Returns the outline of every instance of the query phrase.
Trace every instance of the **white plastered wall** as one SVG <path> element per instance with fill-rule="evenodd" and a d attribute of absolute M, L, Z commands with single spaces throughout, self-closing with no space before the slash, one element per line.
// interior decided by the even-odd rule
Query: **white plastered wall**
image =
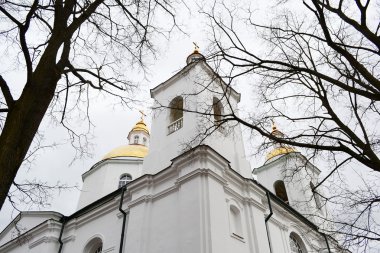
<path fill-rule="evenodd" d="M 99 199 L 116 190 L 118 187 L 119 180 L 121 175 L 126 173 L 131 175 L 133 180 L 134 180 L 142 175 L 142 166 L 143 160 L 140 158 L 114 158 L 106 160 L 95 166 L 87 172 L 82 176 L 83 180 L 83 185 L 80 196 L 78 204 L 78 210 L 91 203 Z"/>
<path fill-rule="evenodd" d="M 191 147 L 198 145 L 204 136 L 200 135 L 208 128 L 214 124 L 213 116 L 207 116 L 199 114 L 205 112 L 213 115 L 212 106 L 214 96 L 221 100 L 223 105 L 225 114 L 229 112 L 229 107 L 226 96 L 233 110 L 237 113 L 237 105 L 239 97 L 238 93 L 225 94 L 222 89 L 221 85 L 215 81 L 209 82 L 213 79 L 212 74 L 204 62 L 199 62 L 195 67 L 162 85 L 152 92 L 152 96 L 155 100 L 153 117 L 152 121 L 150 154 L 144 159 L 144 172 L 150 174 L 155 173 L 169 166 L 172 159 Z M 251 177 L 250 166 L 246 159 L 240 126 L 225 125 L 224 129 L 216 131 L 203 142 L 213 148 L 231 162 L 233 168 L 242 175 L 249 178 Z M 175 132 L 168 134 L 170 109 L 166 108 L 176 96 L 182 96 L 184 100 L 183 127 Z"/>
<path fill-rule="evenodd" d="M 172 166 L 156 175 L 145 175 L 130 183 L 124 196 L 123 209 L 127 214 L 127 220 L 124 247 L 124 252 L 155 253 L 159 252 L 172 253 L 191 253 L 195 252 L 206 253 L 270 253 L 266 232 L 265 219 L 269 212 L 265 191 L 251 180 L 242 177 L 230 169 L 228 162 L 215 152 L 206 146 L 202 146 L 174 160 Z M 62 239 L 64 243 L 62 253 L 83 252 L 84 248 L 91 239 L 98 237 L 103 241 L 103 252 L 119 252 L 121 228 L 123 216 L 118 209 L 120 201 L 120 192 L 116 194 L 105 201 L 100 205 L 86 210 L 66 223 Z M 278 204 L 273 204 L 273 216 L 269 221 L 271 241 L 277 244 L 273 248 L 273 253 L 289 252 L 289 234 L 293 231 L 300 235 L 306 246 L 317 251 L 325 247 L 320 235 L 316 233 Z M 60 227 L 56 224 L 53 229 L 46 227 L 39 235 L 35 235 L 28 245 L 16 245 L 10 250 L 2 250 L 0 246 L 0 252 L 14 253 L 29 252 L 57 252 L 59 246 L 58 241 Z M 231 233 L 229 210 L 230 203 L 237 206 L 241 214 L 242 232 L 239 239 Z M 31 251 L 30 245 L 35 245 Z M 44 242 L 41 238 L 47 238 Z"/>
<path fill-rule="evenodd" d="M 275 194 L 274 183 L 278 180 L 284 181 L 287 194 L 289 201 L 289 205 L 296 209 L 297 211 L 306 216 L 314 222 L 319 224 L 320 220 L 318 220 L 317 216 L 325 216 L 326 212 L 325 208 L 319 209 L 317 207 L 311 189 L 310 184 L 311 180 L 315 184 L 318 182 L 319 170 L 308 162 L 300 153 L 292 153 L 284 156 L 278 156 L 269 161 L 263 166 L 255 170 L 254 172 L 257 177 L 257 181 Z"/>

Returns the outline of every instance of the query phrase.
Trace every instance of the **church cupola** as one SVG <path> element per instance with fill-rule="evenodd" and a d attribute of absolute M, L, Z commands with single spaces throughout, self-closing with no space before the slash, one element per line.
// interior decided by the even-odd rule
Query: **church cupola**
<path fill-rule="evenodd" d="M 273 148 L 266 156 L 266 161 L 268 161 L 275 157 L 276 157 L 290 153 L 297 152 L 296 149 L 288 145 L 274 141 L 273 140 L 274 146 L 273 144 Z M 271 135 L 280 139 L 285 137 L 285 135 L 279 130 L 278 129 L 274 122 L 273 122 L 272 126 L 272 130 Z"/>
<path fill-rule="evenodd" d="M 142 115 L 140 121 L 138 121 L 129 133 L 128 136 L 129 145 L 120 146 L 112 150 L 103 157 L 103 159 L 109 159 L 119 157 L 133 157 L 144 158 L 148 154 L 149 148 L 148 150 L 149 145 L 150 137 L 149 129 L 144 121 L 143 116 L 144 115 L 141 111 Z"/>
<path fill-rule="evenodd" d="M 150 137 L 150 132 L 143 118 L 144 115 L 141 111 L 142 117 L 134 126 L 128 134 L 128 145 L 123 145 L 113 149 L 109 152 L 97 163 L 89 170 L 82 175 L 83 185 L 78 205 L 78 210 L 104 196 L 127 184 L 131 181 L 143 175 L 143 162 L 149 151 Z"/>
<path fill-rule="evenodd" d="M 197 44 L 195 43 L 193 43 L 195 47 L 193 53 L 188 56 L 186 60 L 186 63 L 189 64 L 193 62 L 202 61 L 200 60 L 205 60 L 205 57 L 199 52 L 199 48 Z"/>
<path fill-rule="evenodd" d="M 141 120 L 138 122 L 136 124 L 129 133 L 128 136 L 129 144 L 132 145 L 141 145 L 148 146 L 149 136 L 149 131 L 142 117 Z"/>

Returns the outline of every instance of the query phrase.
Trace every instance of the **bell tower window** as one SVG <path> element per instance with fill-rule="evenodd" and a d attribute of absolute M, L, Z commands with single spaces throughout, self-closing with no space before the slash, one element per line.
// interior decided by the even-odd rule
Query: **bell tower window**
<path fill-rule="evenodd" d="M 223 112 L 223 108 L 221 102 L 218 98 L 214 97 L 213 98 L 213 108 L 214 120 L 214 124 L 217 125 L 221 124 L 222 116 Z"/>
<path fill-rule="evenodd" d="M 310 183 L 310 187 L 313 194 L 314 199 L 315 199 L 316 206 L 319 210 L 320 209 L 322 208 L 322 204 L 320 198 L 320 196 L 318 192 L 314 190 L 315 187 L 313 183 L 311 181 Z"/>
<path fill-rule="evenodd" d="M 177 96 L 170 102 L 169 107 L 170 112 L 169 117 L 169 123 L 168 130 L 168 134 L 170 134 L 182 128 L 183 124 L 183 99 L 181 96 Z"/>
<path fill-rule="evenodd" d="M 134 137 L 134 144 L 139 144 L 139 137 L 140 136 L 136 135 Z"/>
<path fill-rule="evenodd" d="M 279 180 L 274 183 L 274 187 L 276 196 L 283 200 L 285 203 L 289 204 L 289 202 L 285 186 L 284 182 L 280 180 Z"/>

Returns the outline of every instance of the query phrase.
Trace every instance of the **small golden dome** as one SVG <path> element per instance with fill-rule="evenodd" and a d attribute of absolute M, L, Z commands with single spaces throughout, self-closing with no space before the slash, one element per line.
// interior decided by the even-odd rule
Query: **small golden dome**
<path fill-rule="evenodd" d="M 134 131 L 141 131 L 146 132 L 149 136 L 149 130 L 147 126 L 143 120 L 141 119 L 140 121 L 136 123 L 136 125 L 132 128 L 131 132 Z"/>
<path fill-rule="evenodd" d="M 295 148 L 289 147 L 282 146 L 284 147 L 280 147 L 276 148 L 270 152 L 266 155 L 266 159 L 267 161 L 272 158 L 277 156 L 286 154 L 290 153 L 297 152 Z"/>
<path fill-rule="evenodd" d="M 119 157 L 132 157 L 143 158 L 148 154 L 149 150 L 147 146 L 136 144 L 132 144 L 130 145 L 126 145 L 118 147 L 114 149 L 108 153 L 103 157 L 103 159 L 107 159 Z"/>
<path fill-rule="evenodd" d="M 266 161 L 267 161 L 272 158 L 277 156 L 295 152 L 297 152 L 298 151 L 294 148 L 287 145 L 275 142 L 277 147 L 276 147 L 266 155 Z M 271 135 L 272 135 L 278 138 L 284 138 L 285 136 L 277 127 L 274 121 L 272 121 L 272 130 Z"/>
<path fill-rule="evenodd" d="M 193 53 L 192 53 L 187 57 L 186 62 L 188 64 L 193 63 L 191 62 L 196 62 L 201 60 L 205 60 L 205 57 L 200 53 L 198 45 L 194 42 L 193 43 L 195 47 Z"/>

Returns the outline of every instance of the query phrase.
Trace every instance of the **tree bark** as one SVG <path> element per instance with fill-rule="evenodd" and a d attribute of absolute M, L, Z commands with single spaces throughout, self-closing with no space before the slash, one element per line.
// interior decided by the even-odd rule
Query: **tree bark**
<path fill-rule="evenodd" d="M 53 55 L 55 56 L 54 52 L 51 52 L 49 61 L 45 61 L 44 64 L 40 64 L 33 73 L 30 82 L 26 84 L 21 96 L 15 103 L 12 109 L 8 114 L 0 139 L 0 210 L 6 198 L 9 190 L 13 182 L 36 133 L 52 99 L 60 76 L 59 72 L 56 68 Z"/>

